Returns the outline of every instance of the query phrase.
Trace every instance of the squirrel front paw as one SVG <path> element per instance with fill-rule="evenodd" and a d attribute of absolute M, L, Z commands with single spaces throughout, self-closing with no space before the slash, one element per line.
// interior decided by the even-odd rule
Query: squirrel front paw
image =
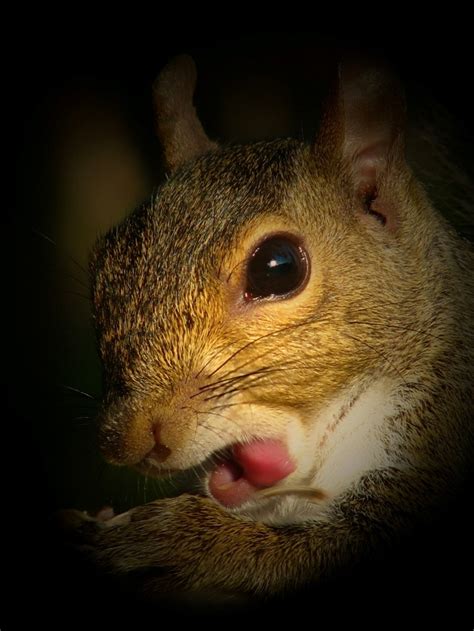
<path fill-rule="evenodd" d="M 130 584 L 133 589 L 152 599 L 168 598 L 174 595 L 180 600 L 207 601 L 221 603 L 246 601 L 246 596 L 216 573 L 215 565 L 220 554 L 223 562 L 234 554 L 235 536 L 241 523 L 210 500 L 190 495 L 184 495 L 175 498 L 159 500 L 137 507 L 117 516 L 110 512 L 92 517 L 88 513 L 75 510 L 61 511 L 57 518 L 67 542 L 80 552 L 98 571 Z M 224 546 L 217 544 L 216 533 L 222 534 L 227 530 L 229 535 Z"/>

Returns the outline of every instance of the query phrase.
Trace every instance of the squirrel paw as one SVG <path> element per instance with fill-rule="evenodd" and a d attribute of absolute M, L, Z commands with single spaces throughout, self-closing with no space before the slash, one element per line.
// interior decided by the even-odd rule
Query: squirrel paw
<path fill-rule="evenodd" d="M 235 527 L 237 521 L 210 500 L 190 495 L 183 495 L 175 498 L 159 500 L 137 507 L 118 515 L 100 512 L 95 518 L 84 512 L 73 510 L 61 511 L 58 518 L 68 541 L 86 557 L 100 572 L 130 583 L 132 588 L 153 599 L 166 598 L 176 598 L 181 601 L 207 602 L 212 601 L 216 603 L 239 602 L 247 598 L 217 582 L 213 565 L 217 562 L 215 547 L 216 542 L 215 531 L 224 534 L 226 524 Z M 227 542 L 231 553 L 232 537 Z"/>

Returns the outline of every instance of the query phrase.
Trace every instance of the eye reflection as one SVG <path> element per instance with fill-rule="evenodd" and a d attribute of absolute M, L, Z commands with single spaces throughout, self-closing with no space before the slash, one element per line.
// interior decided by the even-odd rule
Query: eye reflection
<path fill-rule="evenodd" d="M 307 278 L 309 266 L 308 256 L 305 250 L 288 236 L 275 236 L 267 239 L 256 248 L 249 261 L 247 268 L 247 281 L 245 293 L 245 299 L 250 301 L 255 299 L 289 297 L 302 287 Z"/>

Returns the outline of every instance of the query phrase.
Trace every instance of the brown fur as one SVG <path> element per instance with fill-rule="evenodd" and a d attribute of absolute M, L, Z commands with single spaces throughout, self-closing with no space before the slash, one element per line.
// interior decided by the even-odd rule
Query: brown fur
<path fill-rule="evenodd" d="M 267 594 L 289 589 L 335 572 L 429 515 L 463 478 L 472 454 L 474 257 L 472 250 L 438 214 L 404 162 L 397 113 L 390 113 L 388 132 L 378 123 L 379 108 L 377 114 L 361 121 L 364 127 L 377 120 L 370 133 L 385 146 L 368 177 L 378 186 L 373 211 L 382 209 L 392 222 L 387 230 L 366 207 L 358 175 L 359 156 L 347 141 L 351 126 L 341 133 L 341 112 L 333 111 L 313 148 L 290 139 L 217 149 L 209 144 L 190 142 L 189 160 L 160 187 L 153 199 L 98 242 L 91 259 L 94 311 L 107 392 L 101 419 L 101 446 L 108 461 L 142 467 L 155 444 L 154 428 L 159 424 L 161 444 L 167 448 L 157 469 L 163 472 L 201 465 L 219 445 L 276 435 L 284 429 L 284 411 L 297 414 L 306 428 L 329 401 L 349 385 L 383 378 L 398 382 L 396 413 L 388 417 L 385 450 L 399 465 L 369 472 L 337 497 L 327 499 L 322 517 L 277 527 L 227 512 L 213 500 L 188 495 L 157 501 L 106 522 L 85 521 L 82 534 L 94 547 L 98 563 L 115 574 L 130 574 L 152 568 L 168 568 L 164 576 L 143 581 L 151 595 L 176 590 L 235 592 Z M 262 235 L 277 231 L 301 234 L 312 263 L 308 286 L 293 299 L 247 304 L 241 298 L 245 282 L 245 261 Z M 258 424 L 244 411 L 251 406 L 276 412 L 275 420 L 258 416 Z M 342 417 L 320 436 L 319 448 L 329 439 Z"/>

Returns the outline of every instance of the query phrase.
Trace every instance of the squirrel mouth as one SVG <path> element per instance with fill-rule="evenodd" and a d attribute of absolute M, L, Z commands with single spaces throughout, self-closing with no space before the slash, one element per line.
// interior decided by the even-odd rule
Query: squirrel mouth
<path fill-rule="evenodd" d="M 225 456 L 219 458 L 218 464 L 211 472 L 208 479 L 208 486 L 210 494 L 222 505 L 229 508 L 239 507 L 252 498 L 257 491 L 272 487 L 293 472 L 296 467 L 289 454 L 287 446 L 281 441 L 272 439 L 256 440 L 246 444 L 237 444 L 230 449 Z"/>

